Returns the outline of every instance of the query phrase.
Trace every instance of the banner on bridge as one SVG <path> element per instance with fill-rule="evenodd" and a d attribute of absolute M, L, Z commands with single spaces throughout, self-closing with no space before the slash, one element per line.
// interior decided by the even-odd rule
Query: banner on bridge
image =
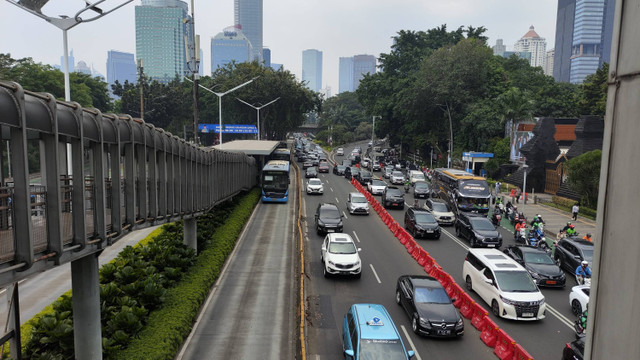
<path fill-rule="evenodd" d="M 258 134 L 257 127 L 254 125 L 237 125 L 223 125 L 223 129 L 222 133 L 235 134 Z M 198 131 L 202 133 L 219 133 L 219 124 L 198 124 Z"/>

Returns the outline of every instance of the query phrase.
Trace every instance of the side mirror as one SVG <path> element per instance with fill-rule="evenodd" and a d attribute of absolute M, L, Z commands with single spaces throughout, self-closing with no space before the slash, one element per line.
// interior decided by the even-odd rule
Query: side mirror
<path fill-rule="evenodd" d="M 493 280 L 489 279 L 485 279 L 485 282 L 491 285 L 493 285 Z"/>
<path fill-rule="evenodd" d="M 354 351 L 349 349 L 350 350 L 345 350 L 344 352 L 345 356 L 350 356 L 348 357 L 353 358 L 354 354 Z"/>
<path fill-rule="evenodd" d="M 409 350 L 407 353 L 407 354 L 409 358 L 413 358 L 415 355 L 414 351 L 413 350 Z"/>
<path fill-rule="evenodd" d="M 578 255 L 574 255 L 574 258 L 577 260 L 581 261 L 583 259 Z"/>
<path fill-rule="evenodd" d="M 362 249 L 361 248 L 357 248 L 357 250 L 359 253 Z"/>

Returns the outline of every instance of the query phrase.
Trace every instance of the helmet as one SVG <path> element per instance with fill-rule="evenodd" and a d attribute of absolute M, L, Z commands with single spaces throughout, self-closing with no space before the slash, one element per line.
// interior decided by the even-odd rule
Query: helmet
<path fill-rule="evenodd" d="M 580 263 L 584 266 L 587 266 L 588 265 L 588 261 L 584 260 Z"/>
<path fill-rule="evenodd" d="M 573 224 L 571 222 L 567 222 L 567 226 L 571 226 Z"/>
<path fill-rule="evenodd" d="M 591 233 L 587 233 L 586 236 L 589 238 L 591 238 L 592 234 L 591 236 Z"/>
<path fill-rule="evenodd" d="M 571 225 L 570 223 L 569 228 L 574 229 L 575 227 L 572 223 Z"/>

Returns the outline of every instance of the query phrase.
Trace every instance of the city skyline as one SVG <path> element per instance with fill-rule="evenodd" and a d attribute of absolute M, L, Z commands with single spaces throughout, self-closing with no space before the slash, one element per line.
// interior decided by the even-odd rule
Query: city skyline
<path fill-rule="evenodd" d="M 263 46 L 270 48 L 272 62 L 282 65 L 300 80 L 302 67 L 300 55 L 303 50 L 313 48 L 323 52 L 323 87 L 339 88 L 339 58 L 360 54 L 371 54 L 378 58 L 381 53 L 389 53 L 393 37 L 401 30 L 424 31 L 446 24 L 449 31 L 470 25 L 476 27 L 483 26 L 487 28 L 488 44 L 493 44 L 498 37 L 504 39 L 504 44 L 514 44 L 522 35 L 522 30 L 534 23 L 538 33 L 547 40 L 549 50 L 555 45 L 549 40 L 555 39 L 557 0 L 542 0 L 535 2 L 515 2 L 507 0 L 495 0 L 492 6 L 472 0 L 440 1 L 403 0 L 391 3 L 379 1 L 354 0 L 349 2 L 323 1 L 295 2 L 291 0 L 282 0 L 275 2 L 265 2 L 263 9 Z M 76 62 L 81 60 L 105 76 L 108 50 L 136 53 L 134 8 L 142 3 L 137 0 L 98 20 L 80 24 L 68 31 L 69 50 L 74 50 Z M 7 2 L 0 2 L 0 31 L 6 34 L 16 33 L 16 29 L 29 28 L 16 37 L 5 36 L 0 44 L 0 52 L 9 54 L 16 59 L 30 57 L 40 63 L 58 65 L 63 52 L 62 31 L 43 20 Z M 195 0 L 195 18 L 196 32 L 201 38 L 201 46 L 204 56 L 201 60 L 204 75 L 211 75 L 210 39 L 225 27 L 234 23 L 234 0 L 228 0 L 212 4 Z M 41 9 L 44 14 L 54 17 L 61 15 L 73 16 L 82 7 L 82 3 L 59 1 L 51 1 Z"/>

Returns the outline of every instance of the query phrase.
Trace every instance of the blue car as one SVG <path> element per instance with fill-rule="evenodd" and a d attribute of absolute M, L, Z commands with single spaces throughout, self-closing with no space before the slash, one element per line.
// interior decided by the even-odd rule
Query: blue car
<path fill-rule="evenodd" d="M 343 347 L 345 358 L 349 360 L 366 359 L 378 359 L 382 360 L 399 359 L 406 360 L 414 357 L 414 351 L 411 350 L 407 351 L 404 345 L 399 333 L 388 312 L 384 306 L 379 304 L 353 304 L 345 316 L 343 322 Z"/>

